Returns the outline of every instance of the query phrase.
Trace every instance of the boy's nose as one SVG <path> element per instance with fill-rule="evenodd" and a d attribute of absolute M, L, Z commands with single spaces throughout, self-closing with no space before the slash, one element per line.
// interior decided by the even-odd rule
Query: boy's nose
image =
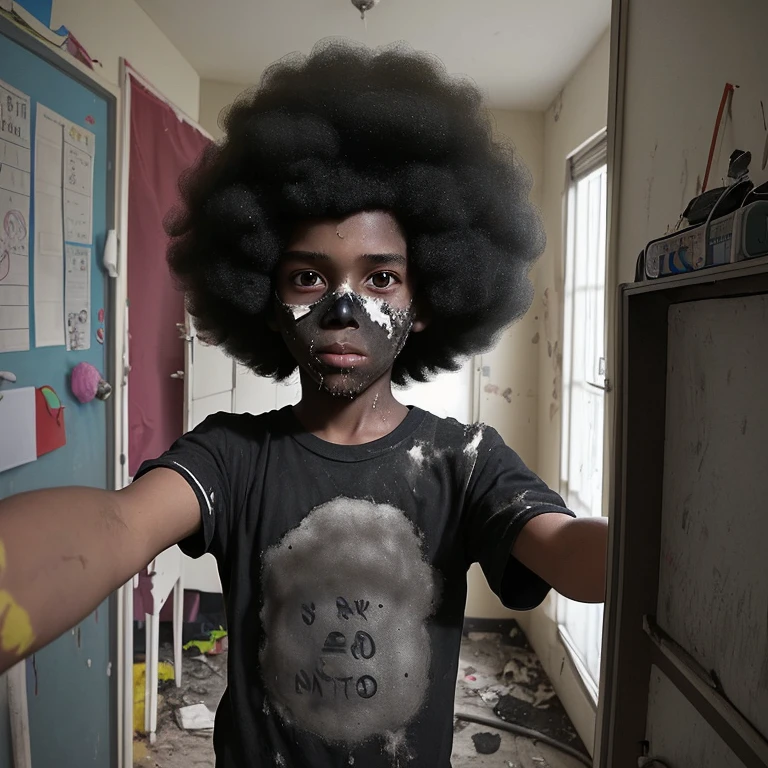
<path fill-rule="evenodd" d="M 359 324 L 354 317 L 354 303 L 352 297 L 347 294 L 342 295 L 333 303 L 324 316 L 321 322 L 321 327 L 326 329 L 333 328 L 345 328 L 347 327 L 358 328 Z"/>

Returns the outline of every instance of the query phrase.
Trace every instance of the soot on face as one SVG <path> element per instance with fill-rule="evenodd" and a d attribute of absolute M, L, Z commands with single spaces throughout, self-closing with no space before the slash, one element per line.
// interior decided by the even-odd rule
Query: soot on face
<path fill-rule="evenodd" d="M 398 309 L 381 299 L 355 294 L 347 284 L 310 305 L 290 305 L 277 298 L 278 323 L 283 339 L 297 363 L 321 387 L 334 396 L 355 398 L 388 371 L 403 348 L 413 325 L 412 308 Z M 329 366 L 318 355 L 331 344 L 344 344 L 352 353 L 361 355 L 360 362 L 345 368 Z"/>

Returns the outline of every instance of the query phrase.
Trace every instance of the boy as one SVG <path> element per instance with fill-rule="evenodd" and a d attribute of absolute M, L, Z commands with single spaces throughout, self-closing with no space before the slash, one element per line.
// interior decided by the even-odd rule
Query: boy
<path fill-rule="evenodd" d="M 184 207 L 167 224 L 173 239 L 168 258 L 201 333 L 259 374 L 283 379 L 299 367 L 303 396 L 298 406 L 259 416 L 218 414 L 176 443 L 166 455 L 143 466 L 132 486 L 117 493 L 88 489 L 43 490 L 0 503 L 0 533 L 9 557 L 2 584 L 12 604 L 2 618 L 2 669 L 57 637 L 164 549 L 178 542 L 189 555 L 215 554 L 224 588 L 230 637 L 228 689 L 217 711 L 215 742 L 218 768 L 265 766 L 449 766 L 451 753 L 453 700 L 469 565 L 478 561 L 504 604 L 523 611 L 538 606 L 551 587 L 576 600 L 603 600 L 607 530 L 603 520 L 576 520 L 492 429 L 459 424 L 398 403 L 391 386 L 457 367 L 459 358 L 488 347 L 506 325 L 526 311 L 532 298 L 527 272 L 544 244 L 538 217 L 528 200 L 530 181 L 510 150 L 495 142 L 476 87 L 449 77 L 432 58 L 395 47 L 377 52 L 332 42 L 316 49 L 310 57 L 285 60 L 266 72 L 259 89 L 238 100 L 226 116 L 227 139 L 210 150 L 182 184 Z"/>

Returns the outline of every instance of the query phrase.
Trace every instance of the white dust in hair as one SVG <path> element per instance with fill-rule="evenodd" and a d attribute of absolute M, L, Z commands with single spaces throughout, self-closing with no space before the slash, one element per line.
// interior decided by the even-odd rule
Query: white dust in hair
<path fill-rule="evenodd" d="M 382 326 L 385 330 L 391 339 L 393 332 L 393 327 L 392 318 L 384 309 L 385 302 L 383 300 L 370 297 L 361 297 L 364 308 L 366 312 L 372 321 Z"/>
<path fill-rule="evenodd" d="M 285 768 L 286 764 L 284 757 L 279 753 L 278 752 L 275 756 L 275 766 L 281 768 Z"/>

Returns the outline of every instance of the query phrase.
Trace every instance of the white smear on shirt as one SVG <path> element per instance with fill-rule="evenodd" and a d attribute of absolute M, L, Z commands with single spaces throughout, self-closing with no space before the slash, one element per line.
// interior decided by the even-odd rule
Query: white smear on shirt
<path fill-rule="evenodd" d="M 361 297 L 362 302 L 365 310 L 372 321 L 382 326 L 391 339 L 393 331 L 392 317 L 384 311 L 383 306 L 384 302 L 380 299 L 375 299 L 371 297 Z"/>
<path fill-rule="evenodd" d="M 484 430 L 482 426 L 479 426 L 475 432 L 472 439 L 464 448 L 465 455 L 475 458 L 477 457 L 478 450 L 483 438 Z"/>
<path fill-rule="evenodd" d="M 407 452 L 412 461 L 419 467 L 421 467 L 426 459 L 425 453 L 424 452 L 423 445 L 420 444 L 416 445 Z"/>

